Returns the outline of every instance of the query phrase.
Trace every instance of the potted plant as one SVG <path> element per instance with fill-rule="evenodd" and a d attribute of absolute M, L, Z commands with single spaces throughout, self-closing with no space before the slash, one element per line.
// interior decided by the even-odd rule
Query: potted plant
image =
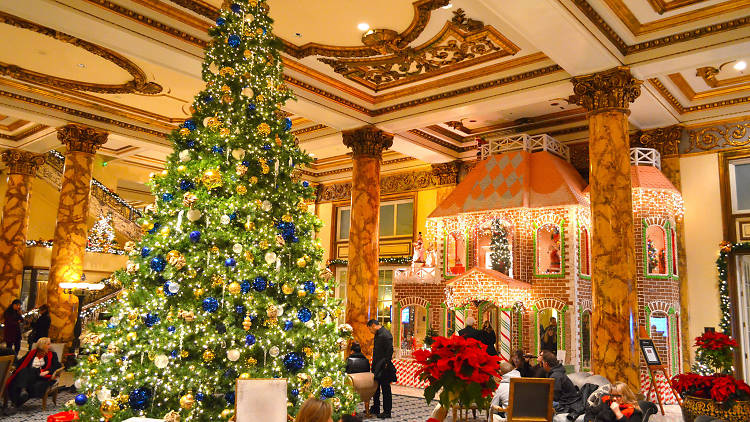
<path fill-rule="evenodd" d="M 750 413 L 750 386 L 741 380 L 735 379 L 732 375 L 732 349 L 737 346 L 736 340 L 722 333 L 709 331 L 696 338 L 695 346 L 697 346 L 696 359 L 698 363 L 694 369 L 704 373 L 691 373 L 679 374 L 672 378 L 671 382 L 673 387 L 683 398 L 682 412 L 685 422 L 693 422 L 697 416 L 706 415 L 729 422 L 744 422 L 748 420 Z"/>
<path fill-rule="evenodd" d="M 500 377 L 498 372 L 499 364 L 497 357 L 488 355 L 483 344 L 477 340 L 468 339 L 455 335 L 449 338 L 436 336 L 431 350 L 418 350 L 414 352 L 414 357 L 422 366 L 419 375 L 420 380 L 429 380 L 429 385 L 423 393 L 428 405 L 440 390 L 439 400 L 442 410 L 441 415 L 444 419 L 448 411 L 456 406 L 461 409 L 467 409 L 474 404 L 479 408 L 487 408 L 497 385 L 493 377 Z"/>

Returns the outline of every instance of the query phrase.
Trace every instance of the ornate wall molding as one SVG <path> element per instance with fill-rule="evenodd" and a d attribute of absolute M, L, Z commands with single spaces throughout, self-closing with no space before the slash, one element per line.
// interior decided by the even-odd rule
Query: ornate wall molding
<path fill-rule="evenodd" d="M 630 134 L 630 141 L 631 147 L 642 147 L 655 149 L 660 153 L 662 157 L 679 154 L 679 146 L 684 128 L 680 125 L 675 125 L 667 127 L 644 130 L 640 130 Z"/>
<path fill-rule="evenodd" d="M 708 0 L 674 0 L 670 1 L 660 0 L 647 0 L 652 7 L 658 14 L 662 14 L 668 11 L 673 10 L 684 7 L 703 2 Z"/>
<path fill-rule="evenodd" d="M 651 78 L 647 80 L 679 114 L 683 114 L 700 111 L 711 110 L 709 109 L 731 106 L 738 105 L 750 102 L 750 96 L 740 97 L 708 103 L 685 107 L 679 101 L 663 84 L 658 78 Z"/>
<path fill-rule="evenodd" d="M 4 134 L 0 133 L 0 139 L 5 139 L 13 141 L 19 141 L 25 138 L 40 132 L 48 128 L 48 126 L 39 124 L 33 126 L 30 128 L 17 134 L 13 135 Z"/>
<path fill-rule="evenodd" d="M 0 74 L 6 75 L 16 79 L 47 86 L 62 88 L 72 90 L 112 94 L 123 93 L 158 94 L 164 89 L 157 83 L 148 81 L 148 77 L 142 69 L 125 57 L 113 51 L 75 37 L 0 11 L 0 23 L 6 24 L 38 33 L 72 45 L 102 58 L 114 64 L 129 73 L 133 79 L 123 84 L 116 85 L 108 84 L 99 84 L 68 79 L 40 73 L 22 68 L 11 64 L 0 63 Z"/>
<path fill-rule="evenodd" d="M 352 149 L 354 159 L 361 157 L 372 157 L 381 160 L 383 151 L 388 149 L 393 143 L 393 134 L 388 133 L 379 129 L 372 125 L 368 125 L 360 128 L 342 131 L 343 144 Z"/>
<path fill-rule="evenodd" d="M 683 152 L 688 153 L 692 152 L 716 150 L 749 146 L 750 144 L 750 121 L 745 121 L 734 124 L 717 126 L 706 127 L 688 131 L 688 144 L 686 148 Z"/>
<path fill-rule="evenodd" d="M 591 112 L 605 111 L 609 109 L 628 109 L 630 104 L 640 95 L 640 86 L 642 82 L 632 76 L 628 67 L 617 67 L 609 70 L 579 77 L 572 78 L 574 95 L 571 96 L 569 101 L 583 107 Z"/>
<path fill-rule="evenodd" d="M 58 140 L 65 145 L 69 151 L 85 152 L 93 155 L 99 147 L 107 142 L 108 133 L 89 127 L 76 124 L 69 124 L 62 127 L 58 128 L 57 135 Z"/>
<path fill-rule="evenodd" d="M 702 78 L 707 85 L 713 88 L 717 88 L 737 84 L 750 82 L 750 75 L 746 75 L 725 79 L 719 79 L 716 77 L 720 74 L 722 65 L 719 68 L 711 66 L 703 67 L 696 69 L 696 75 Z M 725 64 L 732 63 L 730 62 Z"/>
<path fill-rule="evenodd" d="M 39 167 L 45 162 L 44 156 L 26 151 L 11 149 L 5 151 L 0 154 L 0 157 L 7 167 L 9 174 L 20 174 L 34 176 Z"/>
<path fill-rule="evenodd" d="M 440 32 L 430 40 L 419 46 L 413 48 L 402 44 L 394 31 L 378 30 L 363 38 L 366 44 L 373 44 L 380 53 L 364 58 L 319 58 L 318 60 L 332 67 L 335 72 L 340 74 L 348 79 L 375 91 L 391 88 L 515 54 L 521 49 L 493 28 L 475 20 L 467 18 L 461 8 L 454 12 L 454 19 L 446 23 Z"/>

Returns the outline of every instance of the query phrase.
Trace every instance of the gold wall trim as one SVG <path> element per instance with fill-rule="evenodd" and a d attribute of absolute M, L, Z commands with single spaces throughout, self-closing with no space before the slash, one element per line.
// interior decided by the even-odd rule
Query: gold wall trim
<path fill-rule="evenodd" d="M 329 127 L 323 124 L 316 124 L 311 126 L 291 131 L 291 134 L 296 136 L 321 130 L 328 128 Z"/>
<path fill-rule="evenodd" d="M 206 32 L 212 27 L 212 24 L 204 18 L 200 18 L 169 5 L 159 0 L 130 0 L 134 3 L 142 5 L 196 29 Z M 99 3 L 103 0 L 87 0 L 86 1 Z"/>
<path fill-rule="evenodd" d="M 715 88 L 727 86 L 744 83 L 750 83 L 750 75 L 746 75 L 725 79 L 718 79 L 717 77 L 723 67 L 724 66 L 733 62 L 728 62 L 719 66 L 719 68 L 709 66 L 696 69 L 696 75 L 702 78 L 708 86 Z"/>
<path fill-rule="evenodd" d="M 45 125 L 37 124 L 26 130 L 14 135 L 2 134 L 0 132 L 0 139 L 5 139 L 13 141 L 18 141 L 42 131 L 49 127 Z"/>
<path fill-rule="evenodd" d="M 748 103 L 750 103 L 750 96 L 740 97 L 703 104 L 685 107 L 679 101 L 662 83 L 658 78 L 651 78 L 647 80 L 662 96 L 667 101 L 668 101 L 679 114 L 683 114 L 700 111 L 710 110 L 716 108 L 731 106 Z"/>
<path fill-rule="evenodd" d="M 707 151 L 722 148 L 745 147 L 750 145 L 750 122 L 742 122 L 731 125 L 726 125 L 706 127 L 699 129 L 688 131 L 688 145 L 685 151 L 687 153 L 698 151 Z"/>
<path fill-rule="evenodd" d="M 423 139 L 451 150 L 459 153 L 472 150 L 477 147 L 475 145 L 469 146 L 459 146 L 444 140 L 443 139 L 426 132 L 419 129 L 412 129 L 407 132 L 419 137 Z"/>
<path fill-rule="evenodd" d="M 0 124 L 0 130 L 8 131 L 11 132 L 16 130 L 29 123 L 29 121 L 19 119 L 7 125 Z M 0 120 L 4 120 L 8 116 L 0 116 Z"/>
<path fill-rule="evenodd" d="M 658 0 L 647 0 L 652 7 L 657 13 L 662 14 L 668 11 L 673 10 L 684 7 L 707 1 L 709 0 L 676 0 L 672 1 Z"/>
<path fill-rule="evenodd" d="M 750 90 L 750 76 L 733 78 L 731 79 L 745 79 L 749 82 L 740 85 L 730 86 L 710 90 L 701 92 L 695 92 L 684 77 L 680 73 L 668 74 L 670 79 L 685 96 L 691 101 L 714 97 L 736 93 L 737 92 Z"/>
<path fill-rule="evenodd" d="M 131 124 L 97 115 L 65 106 L 51 103 L 41 100 L 2 90 L 0 90 L 0 97 L 4 97 L 13 100 L 18 101 L 64 113 L 69 115 L 116 126 L 124 129 L 143 133 L 162 138 L 166 138 L 168 134 L 161 132 L 145 128 Z"/>
<path fill-rule="evenodd" d="M 112 94 L 119 93 L 125 93 L 158 94 L 164 90 L 158 83 L 148 81 L 148 77 L 142 69 L 125 57 L 113 51 L 89 42 L 18 17 L 0 11 L 0 22 L 5 24 L 24 29 L 70 44 L 102 58 L 114 64 L 129 73 L 133 79 L 123 84 L 116 85 L 91 83 L 61 78 L 29 70 L 10 64 L 0 62 L 0 74 L 6 75 L 16 79 L 51 87 L 73 90 Z"/>
<path fill-rule="evenodd" d="M 638 36 L 649 33 L 654 32 L 705 19 L 740 10 L 750 6 L 750 0 L 730 0 L 714 5 L 645 23 L 641 23 L 624 2 L 623 0 L 603 0 L 608 6 L 627 27 L 634 36 Z M 687 2 L 698 3 L 703 0 L 687 0 Z"/>

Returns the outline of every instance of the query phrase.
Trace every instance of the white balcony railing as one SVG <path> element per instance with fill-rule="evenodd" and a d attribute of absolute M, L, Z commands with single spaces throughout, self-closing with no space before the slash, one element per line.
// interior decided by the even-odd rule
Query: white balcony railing
<path fill-rule="evenodd" d="M 661 171 L 660 154 L 656 149 L 648 148 L 630 148 L 630 161 L 631 165 L 638 166 L 644 165 L 645 166 L 652 166 L 657 168 Z"/>
<path fill-rule="evenodd" d="M 522 150 L 530 152 L 541 151 L 546 151 L 559 156 L 567 161 L 570 161 L 570 152 L 568 147 L 546 134 L 532 135 L 522 134 L 506 136 L 496 138 L 490 138 L 486 144 L 480 146 L 481 159 L 486 159 L 495 154 L 518 150 Z"/>

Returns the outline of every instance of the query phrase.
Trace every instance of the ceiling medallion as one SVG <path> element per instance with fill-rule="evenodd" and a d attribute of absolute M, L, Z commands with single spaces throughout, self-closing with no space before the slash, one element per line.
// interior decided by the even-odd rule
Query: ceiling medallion
<path fill-rule="evenodd" d="M 491 26 L 485 26 L 482 22 L 466 17 L 462 9 L 454 10 L 454 16 L 434 38 L 417 47 L 408 47 L 394 30 L 378 29 L 366 32 L 362 40 L 365 45 L 376 52 L 374 56 L 363 58 L 319 58 L 318 60 L 329 65 L 338 73 L 351 80 L 376 91 L 390 88 L 514 54 L 521 50 Z"/>
<path fill-rule="evenodd" d="M 37 24 L 0 11 L 0 23 L 6 24 L 38 33 L 72 45 L 102 58 L 114 64 L 129 73 L 133 79 L 123 84 L 101 84 L 85 82 L 62 78 L 25 69 L 15 65 L 0 62 L 0 74 L 16 79 L 41 85 L 70 90 L 114 94 L 120 94 L 137 93 L 151 95 L 159 94 L 163 89 L 160 85 L 154 82 L 149 82 L 146 74 L 140 67 L 125 57 L 113 51 L 64 33 Z"/>

